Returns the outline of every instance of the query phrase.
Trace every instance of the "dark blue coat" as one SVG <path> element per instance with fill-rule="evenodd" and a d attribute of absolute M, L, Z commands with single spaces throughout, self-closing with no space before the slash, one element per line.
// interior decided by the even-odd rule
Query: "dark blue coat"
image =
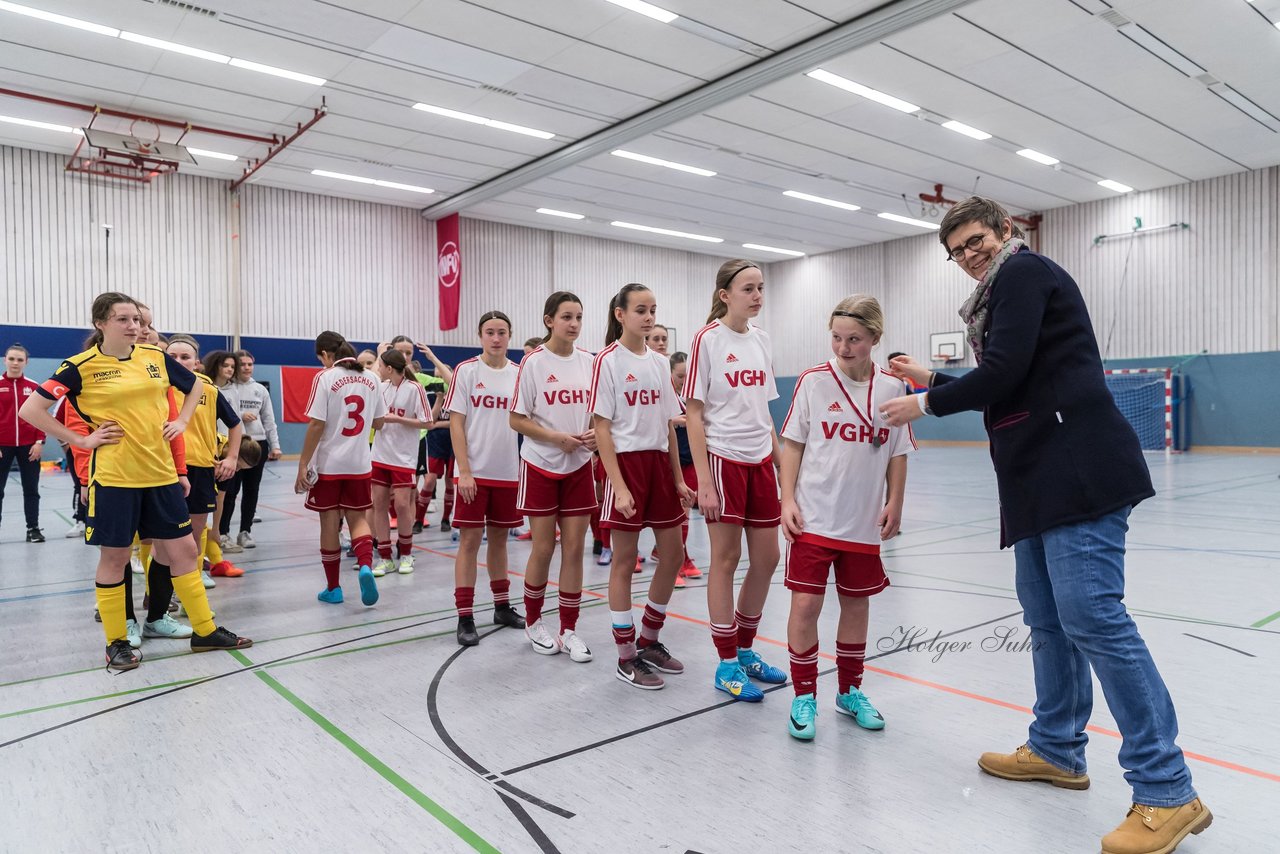
<path fill-rule="evenodd" d="M 1009 258 L 998 272 L 990 297 L 982 363 L 959 378 L 936 373 L 927 401 L 936 416 L 972 409 L 982 411 L 1000 494 L 1001 548 L 1063 524 L 1095 519 L 1155 494 L 1136 433 L 1118 409 L 1106 385 L 1098 345 L 1082 294 L 1071 276 L 1046 257 L 1024 250 Z"/>

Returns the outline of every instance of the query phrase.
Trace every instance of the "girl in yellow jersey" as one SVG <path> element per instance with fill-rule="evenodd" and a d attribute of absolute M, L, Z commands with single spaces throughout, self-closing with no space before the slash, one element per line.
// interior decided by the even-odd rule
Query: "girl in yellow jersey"
<path fill-rule="evenodd" d="M 192 651 L 247 648 L 253 642 L 215 625 L 197 567 L 197 547 L 168 442 L 184 431 L 202 399 L 189 393 L 196 387 L 197 377 L 154 346 L 138 343 L 142 319 L 136 300 L 119 292 L 99 294 L 92 305 L 93 347 L 63 362 L 54 376 L 20 410 L 22 419 L 70 444 L 91 450 L 87 543 L 101 547 L 95 590 L 107 643 L 107 669 L 126 671 L 137 667 L 142 656 L 127 643 L 125 626 L 123 574 L 134 533 L 155 540 L 155 557 L 172 568 L 174 588 L 193 624 Z M 83 437 L 61 425 L 47 409 L 65 396 L 93 431 Z M 169 420 L 168 390 L 172 386 L 188 395 L 176 419 Z"/>

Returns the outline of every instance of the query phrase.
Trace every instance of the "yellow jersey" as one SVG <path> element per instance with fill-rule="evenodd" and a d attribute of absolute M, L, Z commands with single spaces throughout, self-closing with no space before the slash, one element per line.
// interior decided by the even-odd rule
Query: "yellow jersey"
<path fill-rule="evenodd" d="M 93 450 L 89 466 L 90 482 L 108 486 L 143 488 L 176 483 L 178 478 L 173 449 L 162 434 L 163 425 L 171 416 L 170 387 L 189 394 L 197 381 L 196 376 L 156 347 L 138 343 L 128 357 L 121 359 L 103 354 L 96 346 L 64 361 L 54 376 L 41 386 L 40 394 L 53 401 L 66 397 L 91 430 L 108 421 L 115 421 L 125 433 L 118 444 L 100 446 Z"/>
<path fill-rule="evenodd" d="M 202 387 L 201 401 L 184 434 L 186 441 L 186 465 L 207 468 L 213 467 L 220 448 L 217 422 L 220 418 L 228 428 L 236 426 L 242 420 L 210 379 L 202 373 L 196 372 L 196 376 Z M 180 410 L 186 396 L 180 391 L 175 391 L 176 402 Z"/>

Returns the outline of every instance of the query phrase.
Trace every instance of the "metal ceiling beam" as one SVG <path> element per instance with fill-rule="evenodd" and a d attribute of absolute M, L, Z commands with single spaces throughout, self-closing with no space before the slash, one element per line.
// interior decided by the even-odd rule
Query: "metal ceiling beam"
<path fill-rule="evenodd" d="M 433 220 L 461 211 L 626 144 L 790 76 L 810 71 L 831 59 L 968 4 L 972 0 L 894 0 L 856 18 L 637 115 L 438 202 L 420 211 L 425 218 Z"/>

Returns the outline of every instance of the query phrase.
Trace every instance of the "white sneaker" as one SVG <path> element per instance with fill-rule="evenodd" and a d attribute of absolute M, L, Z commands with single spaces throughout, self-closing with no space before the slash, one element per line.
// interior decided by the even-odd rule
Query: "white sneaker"
<path fill-rule="evenodd" d="M 145 571 L 143 564 L 139 555 L 135 554 L 130 557 L 130 563 L 132 572 L 137 575 L 143 575 Z"/>
<path fill-rule="evenodd" d="M 596 564 L 599 566 L 610 566 L 612 559 L 612 549 L 607 547 L 602 549 L 602 551 L 600 555 L 596 557 Z"/>
<path fill-rule="evenodd" d="M 412 554 L 408 554 L 401 557 L 399 561 L 398 572 L 401 574 L 411 574 L 414 570 L 414 557 Z"/>
<path fill-rule="evenodd" d="M 437 506 L 436 508 L 436 503 L 433 499 L 428 505 L 427 512 L 428 514 L 436 512 Z"/>
<path fill-rule="evenodd" d="M 543 619 L 539 619 L 536 623 L 526 626 L 525 632 L 535 652 L 545 655 L 555 655 L 561 651 L 560 643 L 548 630 Z"/>
<path fill-rule="evenodd" d="M 592 653 L 583 640 L 578 636 L 574 630 L 565 630 L 559 638 L 560 646 L 569 654 L 572 661 L 579 663 L 584 663 L 592 660 Z"/>
<path fill-rule="evenodd" d="M 340 549 L 344 551 L 350 548 L 351 544 L 351 539 L 347 531 L 344 527 L 340 532 Z"/>
<path fill-rule="evenodd" d="M 243 552 L 243 548 L 226 533 L 220 537 L 219 541 L 221 549 L 226 553 L 238 554 Z"/>
<path fill-rule="evenodd" d="M 249 549 L 256 548 L 256 544 L 248 531 L 242 531 L 238 534 L 237 543 L 244 549 Z"/>
<path fill-rule="evenodd" d="M 216 587 L 216 581 L 214 580 L 209 572 L 203 571 L 201 572 L 203 585 L 205 589 L 211 589 Z"/>
<path fill-rule="evenodd" d="M 134 649 L 140 648 L 142 641 L 141 628 L 137 620 L 129 619 L 126 622 L 126 637 L 130 646 Z"/>
<path fill-rule="evenodd" d="M 77 520 L 72 526 L 64 535 L 65 538 L 83 538 L 85 533 L 85 525 Z"/>
<path fill-rule="evenodd" d="M 379 558 L 372 568 L 372 573 L 374 577 L 380 578 L 385 576 L 389 572 L 395 571 L 395 564 L 389 559 L 383 558 Z"/>

